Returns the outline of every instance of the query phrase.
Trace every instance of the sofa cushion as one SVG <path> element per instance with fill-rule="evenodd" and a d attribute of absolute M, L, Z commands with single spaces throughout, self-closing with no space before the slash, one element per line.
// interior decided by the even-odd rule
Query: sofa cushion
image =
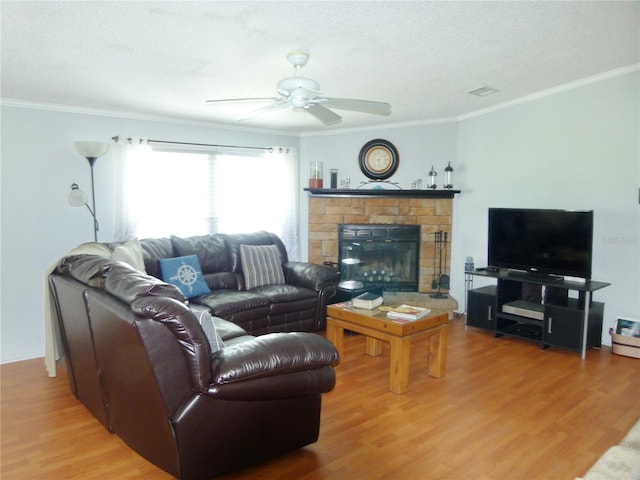
<path fill-rule="evenodd" d="M 269 304 L 269 299 L 262 295 L 255 293 L 246 291 L 224 290 L 217 290 L 198 299 L 198 303 L 207 306 L 211 311 L 213 315 L 219 316 L 225 318 L 238 311 L 251 310 L 255 310 L 264 307 L 268 308 Z"/>
<path fill-rule="evenodd" d="M 161 274 L 159 264 L 159 259 L 172 257 L 174 256 L 173 247 L 170 239 L 165 237 L 163 238 L 149 238 L 140 240 L 146 272 L 151 275 L 157 278 L 161 278 Z"/>
<path fill-rule="evenodd" d="M 248 245 L 241 245 L 240 250 L 241 260 L 246 289 L 250 289 L 265 285 L 284 284 L 285 280 L 282 265 L 282 260 L 278 248 L 274 245 L 262 245 L 258 246 Z"/>
<path fill-rule="evenodd" d="M 208 235 L 195 236 L 184 238 L 175 236 L 171 236 L 171 242 L 176 256 L 197 255 L 201 268 L 204 274 L 230 271 L 227 248 L 223 237 L 216 235 Z"/>
<path fill-rule="evenodd" d="M 302 300 L 316 300 L 317 296 L 316 292 L 306 288 L 285 284 L 280 284 L 276 285 L 266 285 L 252 289 L 250 292 L 264 296 L 268 299 L 271 304 L 285 303 L 294 302 Z"/>
<path fill-rule="evenodd" d="M 124 262 L 128 264 L 137 270 L 146 273 L 142 250 L 140 243 L 138 239 L 132 239 L 119 246 L 116 246 L 111 256 L 112 259 Z"/>
<path fill-rule="evenodd" d="M 238 275 L 231 272 L 207 273 L 203 272 L 203 274 L 205 281 L 211 290 L 239 290 L 238 281 Z"/>
<path fill-rule="evenodd" d="M 220 317 L 239 326 L 251 335 L 259 335 L 268 333 L 268 319 L 270 308 L 269 298 L 248 291 L 226 290 L 215 290 L 210 294 L 199 297 L 193 301 L 209 308 L 211 314 L 215 317 Z M 229 344 L 224 335 L 225 346 Z"/>
<path fill-rule="evenodd" d="M 216 328 L 216 330 L 225 344 L 225 346 L 228 342 L 238 338 L 247 338 L 247 332 L 235 323 L 227 321 L 219 317 L 212 317 Z"/>
<path fill-rule="evenodd" d="M 160 267 L 162 274 L 162 278 L 165 282 L 170 283 L 178 287 L 187 298 L 191 298 L 211 293 L 211 291 L 204 280 L 197 255 L 188 255 L 179 257 L 160 259 Z"/>

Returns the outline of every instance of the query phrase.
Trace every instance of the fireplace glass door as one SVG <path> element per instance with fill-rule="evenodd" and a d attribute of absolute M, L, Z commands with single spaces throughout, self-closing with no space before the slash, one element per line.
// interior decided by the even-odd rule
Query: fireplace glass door
<path fill-rule="evenodd" d="M 339 262 L 342 281 L 339 287 L 354 290 L 363 288 L 380 287 L 386 291 L 418 291 L 420 246 L 420 227 L 413 225 L 339 225 Z"/>

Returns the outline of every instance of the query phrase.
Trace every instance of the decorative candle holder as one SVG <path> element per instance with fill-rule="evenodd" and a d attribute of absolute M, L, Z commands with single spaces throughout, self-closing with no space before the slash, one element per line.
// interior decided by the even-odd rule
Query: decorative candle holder
<path fill-rule="evenodd" d="M 310 171 L 309 184 L 309 188 L 323 188 L 323 162 L 315 161 L 310 163 Z"/>
<path fill-rule="evenodd" d="M 445 181 L 444 188 L 447 189 L 452 189 L 453 187 L 453 171 L 454 171 L 449 162 L 447 167 L 445 169 Z"/>
<path fill-rule="evenodd" d="M 437 187 L 437 172 L 435 171 L 433 165 L 432 167 L 428 174 L 428 183 L 427 188 L 432 189 L 436 189 Z"/>
<path fill-rule="evenodd" d="M 330 187 L 331 189 L 335 189 L 337 188 L 338 178 L 338 169 L 331 169 L 330 172 Z"/>

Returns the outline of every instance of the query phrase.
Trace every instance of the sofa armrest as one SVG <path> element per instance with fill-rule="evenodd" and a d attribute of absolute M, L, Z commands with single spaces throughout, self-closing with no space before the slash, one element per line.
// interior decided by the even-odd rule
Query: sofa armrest
<path fill-rule="evenodd" d="M 333 268 L 326 266 L 303 262 L 289 261 L 283 264 L 283 268 L 287 285 L 288 284 L 299 286 L 314 290 L 319 292 L 327 288 L 335 289 L 339 281 L 339 273 Z"/>
<path fill-rule="evenodd" d="M 332 390 L 335 384 L 335 375 L 332 365 L 338 361 L 338 354 L 334 346 L 325 338 L 312 333 L 295 332 L 293 333 L 276 333 L 264 335 L 235 345 L 226 347 L 211 356 L 212 380 L 208 391 L 209 395 L 230 400 L 268 400 L 321 394 Z"/>
<path fill-rule="evenodd" d="M 337 351 L 331 342 L 320 335 L 304 332 L 266 334 L 248 341 L 224 348 L 213 355 L 211 365 L 211 384 L 224 384 L 311 370 L 333 365 L 339 358 Z"/>
<path fill-rule="evenodd" d="M 235 401 L 264 401 L 294 398 L 321 394 L 329 392 L 335 387 L 335 371 L 330 365 L 313 370 L 303 371 L 224 384 L 211 384 L 207 395 L 220 399 Z"/>

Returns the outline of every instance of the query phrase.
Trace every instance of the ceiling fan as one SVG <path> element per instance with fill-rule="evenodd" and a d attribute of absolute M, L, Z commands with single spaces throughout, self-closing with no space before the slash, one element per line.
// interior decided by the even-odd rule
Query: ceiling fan
<path fill-rule="evenodd" d="M 220 100 L 207 100 L 207 103 L 240 102 L 253 102 L 270 101 L 270 104 L 253 111 L 238 120 L 245 120 L 270 111 L 287 106 L 294 110 L 305 110 L 326 125 L 333 125 L 338 123 L 342 120 L 341 116 L 335 113 L 327 107 L 364 113 L 380 115 L 390 115 L 391 107 L 389 103 L 355 99 L 326 97 L 321 94 L 319 84 L 314 80 L 301 76 L 301 68 L 306 65 L 309 59 L 309 52 L 296 51 L 288 54 L 286 58 L 291 66 L 295 68 L 295 75 L 278 81 L 277 90 L 281 97 L 224 99 Z"/>

